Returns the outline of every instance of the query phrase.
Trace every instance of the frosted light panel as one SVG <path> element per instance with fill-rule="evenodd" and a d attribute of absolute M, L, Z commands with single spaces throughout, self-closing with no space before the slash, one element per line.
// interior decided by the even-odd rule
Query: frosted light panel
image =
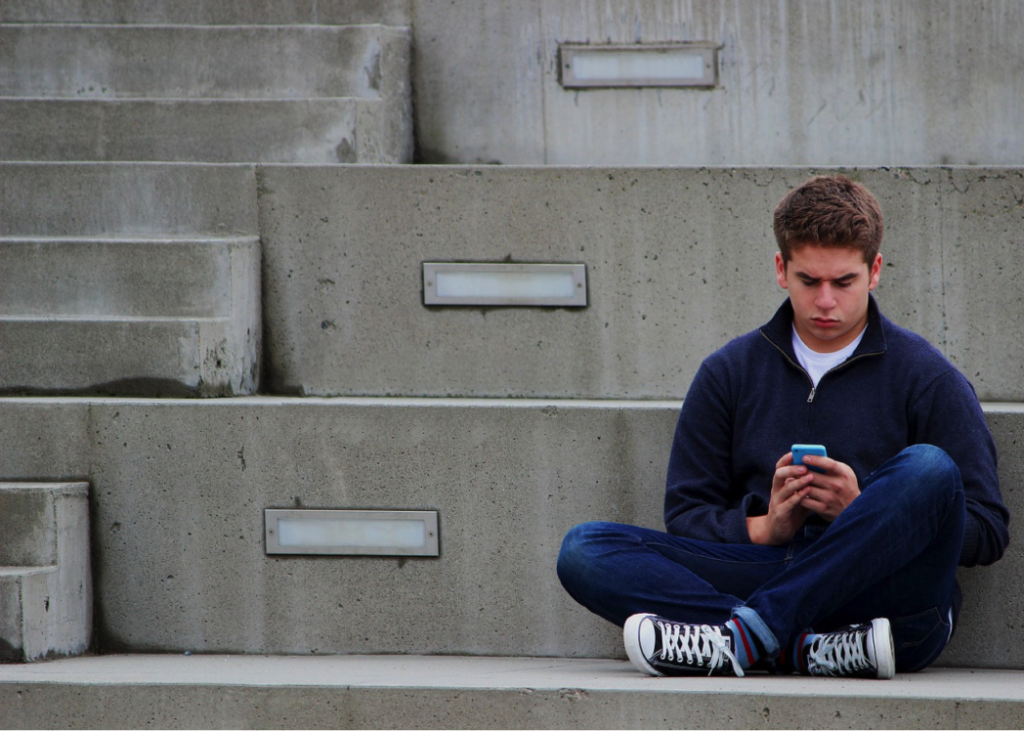
<path fill-rule="evenodd" d="M 284 510 L 267 509 L 265 513 L 267 553 L 365 555 L 438 556 L 437 511 Z"/>
<path fill-rule="evenodd" d="M 668 53 L 648 54 L 624 51 L 609 53 L 587 54 L 579 53 L 575 55 L 573 67 L 576 79 L 588 81 L 603 79 L 647 79 L 651 80 L 700 79 L 704 77 L 704 56 L 690 53 Z"/>
<path fill-rule="evenodd" d="M 512 264 L 490 263 L 423 263 L 424 304 L 431 305 L 525 306 L 577 307 L 586 305 L 586 279 L 585 266 L 581 264 Z"/>
<path fill-rule="evenodd" d="M 709 88 L 717 86 L 718 44 L 705 41 L 672 43 L 617 45 L 597 45 L 570 43 L 560 45 L 559 52 L 560 82 L 564 88 L 665 87 L 686 87 Z"/>
<path fill-rule="evenodd" d="M 368 520 L 354 519 L 278 519 L 278 545 L 291 547 L 310 546 L 339 547 L 385 547 L 422 548 L 425 543 L 426 530 L 423 521 Z"/>
<path fill-rule="evenodd" d="M 523 298 L 527 299 L 548 298 L 571 298 L 575 292 L 572 274 L 567 272 L 511 273 L 487 272 L 439 272 L 436 279 L 436 290 L 439 297 L 472 298 Z"/>

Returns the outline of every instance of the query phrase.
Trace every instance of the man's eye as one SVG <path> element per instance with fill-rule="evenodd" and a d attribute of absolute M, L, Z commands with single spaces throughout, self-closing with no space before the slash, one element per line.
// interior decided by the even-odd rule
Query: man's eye
<path fill-rule="evenodd" d="M 848 281 L 839 281 L 834 283 L 836 286 L 842 288 L 847 288 L 851 286 L 852 282 Z"/>

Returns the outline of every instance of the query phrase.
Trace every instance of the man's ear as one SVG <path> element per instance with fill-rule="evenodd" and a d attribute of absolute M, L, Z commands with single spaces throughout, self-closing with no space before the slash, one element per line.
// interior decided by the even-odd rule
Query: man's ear
<path fill-rule="evenodd" d="M 775 263 L 777 279 L 779 286 L 784 289 L 788 289 L 788 283 L 786 273 L 786 262 L 784 262 L 781 252 L 776 252 L 775 257 Z"/>
<path fill-rule="evenodd" d="M 882 256 L 879 252 L 876 256 L 873 263 L 870 268 L 869 273 L 869 291 L 873 290 L 877 287 L 879 282 L 882 263 Z"/>

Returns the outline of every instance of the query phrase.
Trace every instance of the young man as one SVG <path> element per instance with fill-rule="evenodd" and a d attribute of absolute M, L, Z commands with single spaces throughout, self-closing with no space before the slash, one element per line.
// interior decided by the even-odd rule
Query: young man
<path fill-rule="evenodd" d="M 813 178 L 784 197 L 775 210 L 776 277 L 789 297 L 768 324 L 729 343 L 703 361 L 681 409 L 669 462 L 665 508 L 666 532 L 609 523 L 577 525 L 564 539 L 557 572 L 566 590 L 582 605 L 623 628 L 627 654 L 636 668 L 653 676 L 692 673 L 741 675 L 750 667 L 811 674 L 885 678 L 926 667 L 936 659 L 952 635 L 961 601 L 955 569 L 999 560 L 1008 542 L 1008 514 L 998 489 L 995 448 L 971 384 L 922 338 L 883 318 L 872 295 L 881 274 L 882 214 L 871 192 L 843 176 Z M 824 444 L 828 456 L 807 456 L 804 466 L 793 463 L 791 444 Z"/>

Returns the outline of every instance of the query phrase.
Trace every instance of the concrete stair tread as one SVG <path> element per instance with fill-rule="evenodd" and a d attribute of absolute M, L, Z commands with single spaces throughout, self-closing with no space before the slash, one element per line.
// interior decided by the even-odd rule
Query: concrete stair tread
<path fill-rule="evenodd" d="M 29 576 L 54 572 L 58 569 L 54 566 L 0 566 L 0 577 L 6 577 Z"/>
<path fill-rule="evenodd" d="M 30 665 L 0 665 L 0 683 L 147 684 L 200 684 L 244 686 L 280 685 L 284 686 L 377 687 L 556 690 L 570 688 L 588 691 L 613 690 L 696 693 L 761 693 L 798 696 L 864 696 L 978 700 L 1010 700 L 1024 703 L 1024 670 L 934 668 L 918 673 L 899 674 L 889 682 L 881 683 L 860 679 L 814 679 L 753 673 L 742 679 L 719 677 L 652 678 L 639 673 L 625 660 L 580 658 L 394 655 L 287 655 L 115 654 L 83 656 Z"/>
<path fill-rule="evenodd" d="M 4 376 L 0 392 L 12 394 L 40 393 L 59 394 L 103 394 L 130 395 L 141 392 L 162 396 L 222 396 L 253 392 L 256 367 L 253 360 L 257 338 L 239 317 L 137 317 L 116 315 L 107 317 L 39 316 L 0 318 L 0 338 L 20 346 L 4 351 Z M 39 362 L 51 364 L 46 370 L 39 369 Z"/>
<path fill-rule="evenodd" d="M 130 96 L 101 98 L 48 96 L 0 96 L 0 103 L 23 103 L 98 104 L 112 105 L 119 104 L 144 104 L 156 106 L 167 106 L 179 104 L 223 104 L 254 105 L 263 103 L 270 104 L 314 104 L 318 102 L 329 103 L 343 101 L 380 102 L 380 98 L 359 96 L 353 95 L 291 97 L 287 96 L 268 96 L 244 98 L 222 96 L 158 97 Z"/>
<path fill-rule="evenodd" d="M 411 161 L 411 117 L 404 104 L 398 112 L 386 99 L 353 97 L 293 99 L 85 99 L 0 97 L 0 159 L 9 161 L 94 162 L 181 162 L 214 163 L 251 162 L 308 164 L 369 163 L 405 163 Z"/>
<path fill-rule="evenodd" d="M 214 236 L 198 234 L 193 236 L 169 234 L 165 236 L 153 235 L 108 234 L 90 236 L 72 235 L 15 235 L 0 235 L 0 244 L 92 244 L 99 243 L 122 244 L 155 244 L 159 245 L 194 244 L 255 243 L 259 241 L 259 236 L 239 235 Z"/>
<path fill-rule="evenodd" d="M 215 29 L 219 30 L 232 29 L 255 29 L 259 30 L 276 29 L 327 29 L 392 28 L 399 26 L 378 22 L 360 22 L 325 24 L 308 22 L 296 23 L 248 23 L 244 22 L 209 24 L 194 24 L 175 22 L 149 22 L 127 23 L 103 22 L 90 23 L 69 21 L 63 22 L 13 22 L 0 20 L 0 29 L 8 27 L 19 28 L 43 28 L 50 29 L 73 28 L 130 30 L 135 28 L 146 29 L 176 28 L 192 30 L 199 29 Z"/>
<path fill-rule="evenodd" d="M 230 718 L 235 725 L 360 727 L 372 718 L 372 727 L 652 727 L 934 727 L 1013 727 L 1024 713 L 1024 671 L 1006 670 L 931 669 L 917 674 L 900 674 L 890 681 L 807 678 L 751 674 L 743 679 L 719 677 L 649 678 L 621 660 L 446 656 L 394 656 L 109 655 L 80 657 L 26 665 L 0 665 L 0 722 L 29 724 L 48 720 L 43 702 L 49 692 L 76 699 L 76 725 L 90 726 L 121 712 L 144 713 L 164 727 Z M 131 710 L 158 688 L 162 700 L 158 710 Z M 140 716 L 121 717 L 123 723 L 139 722 Z"/>
<path fill-rule="evenodd" d="M 176 317 L 154 316 L 110 315 L 83 315 L 61 314 L 59 315 L 0 315 L 0 322 L 33 323 L 41 324 L 50 323 L 150 323 L 156 324 L 173 323 L 230 323 L 231 317 L 192 317 L 186 316 Z"/>
<path fill-rule="evenodd" d="M 0 197 L 4 200 L 5 214 L 0 223 L 0 234 L 11 237 L 130 237 L 153 238 L 232 236 L 257 237 L 255 198 L 256 176 L 254 166 L 242 164 L 220 164 L 53 162 L 0 163 Z M 40 201 L 60 200 L 60 204 L 40 205 Z"/>
<path fill-rule="evenodd" d="M 60 237 L 36 238 L 0 237 L 0 256 L 6 263 L 0 291 L 0 318 L 42 321 L 57 319 L 88 320 L 123 320 L 204 319 L 230 317 L 232 292 L 240 284 L 233 280 L 233 261 L 246 255 L 258 260 L 259 242 L 257 237 L 190 238 L 180 237 L 159 239 L 91 237 L 64 238 Z"/>
<path fill-rule="evenodd" d="M 272 98 L 343 97 L 378 98 L 406 88 L 404 57 L 410 31 L 381 25 L 322 26 L 310 25 L 229 25 L 207 26 L 153 25 L 8 24 L 0 25 L 0 29 L 0 95 L 20 97 L 101 98 Z M 57 55 L 50 48 L 62 49 Z"/>
<path fill-rule="evenodd" d="M 302 24 L 335 25 L 367 24 L 408 25 L 411 21 L 408 0 L 327 0 L 264 0 L 258 3 L 205 0 L 183 3 L 178 0 L 153 0 L 143 3 L 132 0 L 69 3 L 65 0 L 6 0 L 0 7 L 0 20 L 9 23 L 47 23 L 54 22 L 92 24 L 133 23 L 192 25 L 263 25 Z"/>

